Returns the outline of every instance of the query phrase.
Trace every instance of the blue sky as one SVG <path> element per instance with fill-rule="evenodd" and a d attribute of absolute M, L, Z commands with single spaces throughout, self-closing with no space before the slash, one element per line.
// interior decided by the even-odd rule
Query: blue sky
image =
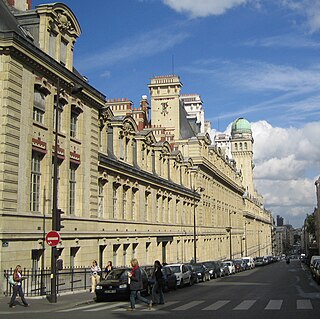
<path fill-rule="evenodd" d="M 213 132 L 228 130 L 229 124 L 238 117 L 245 117 L 251 122 L 255 141 L 255 181 L 258 191 L 264 196 L 267 209 L 284 217 L 286 222 L 298 227 L 302 225 L 305 215 L 313 212 L 316 202 L 314 181 L 318 178 L 320 167 L 320 65 L 319 56 L 320 40 L 320 0 L 167 0 L 97 0 L 92 2 L 66 0 L 65 4 L 74 12 L 83 31 L 75 46 L 74 55 L 75 67 L 89 79 L 89 83 L 110 98 L 129 97 L 138 107 L 142 94 L 149 94 L 147 85 L 153 75 L 178 74 L 183 84 L 182 93 L 199 93 L 204 103 L 206 119 L 211 121 Z M 33 0 L 33 5 L 53 2 Z"/>

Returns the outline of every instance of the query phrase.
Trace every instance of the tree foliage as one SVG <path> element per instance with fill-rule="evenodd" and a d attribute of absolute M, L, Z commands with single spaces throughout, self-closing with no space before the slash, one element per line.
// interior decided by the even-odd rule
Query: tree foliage
<path fill-rule="evenodd" d="M 307 215 L 306 222 L 306 229 L 309 234 L 315 236 L 316 229 L 315 224 L 315 218 L 314 214 L 310 214 L 312 215 Z"/>

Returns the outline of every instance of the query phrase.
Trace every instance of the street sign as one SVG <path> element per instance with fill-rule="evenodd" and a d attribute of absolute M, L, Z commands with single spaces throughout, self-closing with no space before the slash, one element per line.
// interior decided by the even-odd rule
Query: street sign
<path fill-rule="evenodd" d="M 52 247 L 56 246 L 60 241 L 61 240 L 60 235 L 57 231 L 51 231 L 47 233 L 45 239 L 47 244 Z"/>

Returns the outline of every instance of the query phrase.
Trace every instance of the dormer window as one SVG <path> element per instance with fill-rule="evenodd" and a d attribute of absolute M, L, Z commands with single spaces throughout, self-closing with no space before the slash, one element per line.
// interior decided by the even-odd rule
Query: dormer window
<path fill-rule="evenodd" d="M 68 42 L 64 39 L 62 37 L 60 47 L 60 62 L 64 65 L 66 65 L 67 59 L 67 50 Z"/>
<path fill-rule="evenodd" d="M 57 33 L 53 31 L 50 31 L 49 46 L 49 54 L 52 58 L 56 58 L 56 49 L 57 37 Z"/>

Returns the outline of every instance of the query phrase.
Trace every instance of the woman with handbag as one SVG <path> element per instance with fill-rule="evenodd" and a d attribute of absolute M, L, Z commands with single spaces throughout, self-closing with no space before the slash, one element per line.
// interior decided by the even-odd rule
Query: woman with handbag
<path fill-rule="evenodd" d="M 141 296 L 140 292 L 143 288 L 143 284 L 141 272 L 138 261 L 135 257 L 131 261 L 131 265 L 132 269 L 131 272 L 128 272 L 128 283 L 130 287 L 130 307 L 126 310 L 131 311 L 135 310 L 135 305 L 136 299 L 137 299 L 143 302 L 148 305 L 149 309 L 153 308 L 152 307 L 152 302 L 145 298 Z"/>
<path fill-rule="evenodd" d="M 17 296 L 19 294 L 20 297 L 22 302 L 23 302 L 24 307 L 28 307 L 29 305 L 25 298 L 24 299 L 24 294 L 21 283 L 24 278 L 21 273 L 22 269 L 20 265 L 17 265 L 14 271 L 13 275 L 13 279 L 15 283 L 16 284 L 12 285 L 13 292 L 9 305 L 10 308 L 14 308 L 15 307 L 14 303 Z"/>
<path fill-rule="evenodd" d="M 91 276 L 92 285 L 91 289 L 91 293 L 95 293 L 95 290 L 96 286 L 100 281 L 100 276 L 101 270 L 99 266 L 98 265 L 96 260 L 95 259 L 92 263 L 90 274 Z"/>

